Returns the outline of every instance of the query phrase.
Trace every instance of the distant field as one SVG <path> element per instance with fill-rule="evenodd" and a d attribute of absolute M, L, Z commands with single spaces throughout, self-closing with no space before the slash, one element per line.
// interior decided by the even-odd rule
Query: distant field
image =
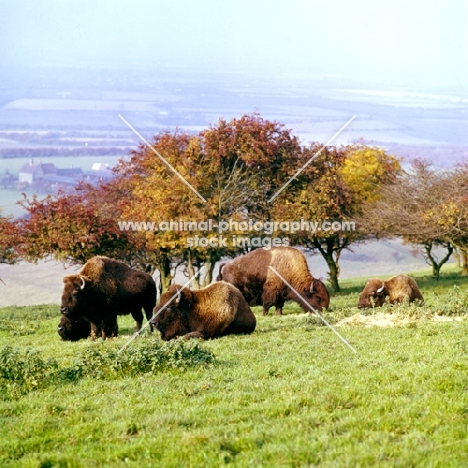
<path fill-rule="evenodd" d="M 152 103 L 140 101 L 114 100 L 104 100 L 50 99 L 38 99 L 22 98 L 9 103 L 4 106 L 4 109 L 9 110 L 49 111 L 123 111 L 150 112 L 163 110 Z"/>
<path fill-rule="evenodd" d="M 112 167 L 117 164 L 118 160 L 123 156 L 89 156 L 40 158 L 44 162 L 54 163 L 59 168 L 80 167 L 85 171 L 90 170 L 94 163 L 107 163 Z M 22 198 L 20 190 L 12 189 L 5 189 L 0 187 L 0 208 L 3 215 L 13 215 L 17 217 L 24 214 L 24 210 L 15 203 Z M 20 168 L 26 163 L 28 163 L 29 159 L 21 158 L 0 159 L 0 177 L 8 171 L 17 178 Z M 27 195 L 31 196 L 33 192 L 27 191 Z"/>
<path fill-rule="evenodd" d="M 35 158 L 40 159 L 44 162 L 55 164 L 57 168 L 68 168 L 73 165 L 73 167 L 80 167 L 85 171 L 91 169 L 93 163 L 107 163 L 111 166 L 116 165 L 118 161 L 123 155 L 117 155 L 113 156 L 84 156 L 62 157 L 49 157 Z M 20 168 L 25 164 L 29 162 L 29 158 L 0 158 L 0 176 L 4 174 L 7 169 L 13 175 L 18 176 Z"/>

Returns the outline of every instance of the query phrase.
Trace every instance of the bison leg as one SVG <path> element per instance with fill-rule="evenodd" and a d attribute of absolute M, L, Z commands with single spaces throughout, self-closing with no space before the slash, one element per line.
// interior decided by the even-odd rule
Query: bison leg
<path fill-rule="evenodd" d="M 270 307 L 277 303 L 277 292 L 275 291 L 271 288 L 264 288 L 262 296 L 263 312 L 263 316 L 268 315 L 268 310 L 269 312 Z"/>
<path fill-rule="evenodd" d="M 275 306 L 276 308 L 276 314 L 279 315 L 283 315 L 282 309 L 284 305 L 284 301 L 279 299 L 276 302 Z"/>
<path fill-rule="evenodd" d="M 150 329 L 152 333 L 154 331 L 154 327 L 150 320 L 152 320 L 151 319 L 153 315 L 154 305 L 150 305 L 148 306 L 144 306 L 145 316 L 148 322 L 149 320 L 150 324 Z"/>
<path fill-rule="evenodd" d="M 90 336 L 91 340 L 95 340 L 96 338 L 101 337 L 102 333 L 102 328 L 100 324 L 97 324 L 93 322 L 90 322 L 91 328 Z"/>
<path fill-rule="evenodd" d="M 268 311 L 272 305 L 275 305 L 276 311 L 276 315 L 283 315 L 284 300 L 279 292 L 272 288 L 264 288 L 262 296 L 263 310 L 263 315 L 268 315 Z"/>
<path fill-rule="evenodd" d="M 193 331 L 184 335 L 183 336 L 184 339 L 199 338 L 206 339 L 204 334 L 202 333 L 204 332 L 197 331 Z"/>
<path fill-rule="evenodd" d="M 111 317 L 106 319 L 105 319 L 102 324 L 102 335 L 103 339 L 115 337 L 118 335 L 118 328 L 117 317 Z"/>
<path fill-rule="evenodd" d="M 143 321 L 143 314 L 140 308 L 131 312 L 131 314 L 136 323 L 136 330 L 137 332 L 141 330 Z"/>

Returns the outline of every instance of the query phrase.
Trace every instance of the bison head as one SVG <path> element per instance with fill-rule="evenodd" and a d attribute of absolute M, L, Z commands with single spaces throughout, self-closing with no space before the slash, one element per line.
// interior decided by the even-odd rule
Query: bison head
<path fill-rule="evenodd" d="M 69 318 L 65 315 L 62 315 L 58 326 L 57 331 L 61 338 L 65 341 L 77 341 L 86 338 L 90 335 L 91 331 L 91 327 L 90 322 L 82 318 L 74 319 Z"/>
<path fill-rule="evenodd" d="M 328 308 L 330 301 L 330 296 L 328 291 L 324 283 L 320 279 L 313 278 L 311 284 L 309 291 L 307 295 L 307 300 L 310 305 L 314 308 L 320 311 L 324 309 Z"/>
<path fill-rule="evenodd" d="M 90 281 L 90 279 L 82 275 L 68 275 L 63 278 L 64 286 L 61 301 L 61 306 L 60 310 L 62 314 L 70 318 L 80 316 L 82 311 L 86 306 L 86 286 Z"/>
<path fill-rule="evenodd" d="M 172 285 L 167 292 L 163 293 L 157 306 L 154 308 L 153 317 L 150 322 L 160 333 L 163 340 L 167 341 L 184 335 L 190 332 L 187 314 L 191 307 L 193 295 L 190 291 L 185 289 L 180 285 Z"/>
<path fill-rule="evenodd" d="M 317 278 L 313 278 L 308 289 L 302 289 L 301 294 L 302 298 L 315 310 L 321 311 L 324 309 L 328 308 L 330 301 L 330 297 L 327 289 L 324 283 Z M 290 299 L 297 301 L 304 311 L 311 312 L 311 310 L 305 306 L 305 304 L 300 300 L 298 301 L 297 294 L 290 290 L 288 297 Z"/>
<path fill-rule="evenodd" d="M 379 307 L 385 303 L 385 299 L 388 294 L 385 286 L 385 282 L 379 279 L 369 279 L 359 297 L 358 308 L 362 308 Z"/>

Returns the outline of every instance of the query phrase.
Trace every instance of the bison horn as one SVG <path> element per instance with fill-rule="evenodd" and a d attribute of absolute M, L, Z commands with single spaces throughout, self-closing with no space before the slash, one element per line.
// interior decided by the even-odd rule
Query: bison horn
<path fill-rule="evenodd" d="M 383 281 L 382 284 L 381 289 L 380 287 L 377 291 L 378 293 L 382 293 L 384 291 L 385 285 Z"/>
<path fill-rule="evenodd" d="M 80 275 L 80 276 L 82 283 L 80 287 L 80 289 L 84 289 L 84 288 L 86 284 L 86 282 L 83 276 Z"/>

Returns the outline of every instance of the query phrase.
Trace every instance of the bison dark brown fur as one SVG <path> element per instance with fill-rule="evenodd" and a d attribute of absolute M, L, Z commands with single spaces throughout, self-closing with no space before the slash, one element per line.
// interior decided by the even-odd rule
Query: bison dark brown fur
<path fill-rule="evenodd" d="M 268 266 L 272 266 L 311 307 L 320 311 L 329 306 L 330 298 L 327 288 L 320 280 L 313 277 L 309 271 L 306 259 L 303 253 L 297 249 L 290 247 L 276 247 L 268 249 L 261 248 L 239 257 L 228 263 L 221 264 L 217 279 L 226 281 L 234 285 L 241 291 L 250 306 L 263 305 L 263 315 L 267 314 L 270 307 L 275 304 L 277 314 L 282 314 L 282 309 L 286 300 L 296 301 L 307 312 L 312 312 L 287 284 L 273 271 Z"/>
<path fill-rule="evenodd" d="M 97 256 L 92 258 L 84 265 L 79 274 L 65 276 L 63 279 L 64 285 L 61 304 L 61 313 L 72 319 L 84 318 L 91 323 L 91 335 L 105 338 L 115 336 L 117 315 L 131 314 L 136 322 L 136 329 L 141 330 L 143 320 L 142 307 L 148 320 L 152 317 L 152 313 L 156 300 L 156 285 L 150 274 L 131 268 L 122 262 L 102 256 Z"/>
<path fill-rule="evenodd" d="M 384 281 L 380 279 L 373 278 L 368 280 L 364 288 L 359 297 L 358 308 L 367 308 L 372 307 L 371 299 L 376 307 L 380 307 L 385 303 L 387 296 L 390 304 L 402 303 L 406 298 L 410 303 L 418 300 L 422 303 L 425 302 L 416 282 L 414 279 L 405 275 L 396 275 Z"/>
<path fill-rule="evenodd" d="M 239 290 L 229 283 L 221 281 L 212 284 L 202 289 L 193 291 L 186 289 L 179 285 L 172 285 L 168 291 L 162 294 L 160 301 L 154 310 L 154 317 L 151 321 L 160 332 L 162 339 L 166 341 L 179 337 L 211 339 L 231 334 L 248 334 L 254 332 L 256 325 L 256 319 L 252 311 Z"/>
<path fill-rule="evenodd" d="M 68 317 L 62 314 L 59 324 L 57 328 L 57 332 L 64 341 L 77 341 L 81 339 L 89 338 L 91 331 L 91 326 L 90 322 L 83 318 L 79 318 L 75 320 Z"/>
<path fill-rule="evenodd" d="M 75 320 L 68 317 L 64 315 L 61 315 L 61 319 L 57 328 L 57 332 L 64 341 L 77 341 L 81 339 L 87 339 L 91 334 L 91 323 L 87 320 L 83 318 L 79 318 Z M 113 333 L 112 332 L 113 336 L 117 336 L 118 332 L 118 325 L 116 319 L 115 321 Z M 100 335 L 100 330 L 98 330 L 97 334 Z"/>

